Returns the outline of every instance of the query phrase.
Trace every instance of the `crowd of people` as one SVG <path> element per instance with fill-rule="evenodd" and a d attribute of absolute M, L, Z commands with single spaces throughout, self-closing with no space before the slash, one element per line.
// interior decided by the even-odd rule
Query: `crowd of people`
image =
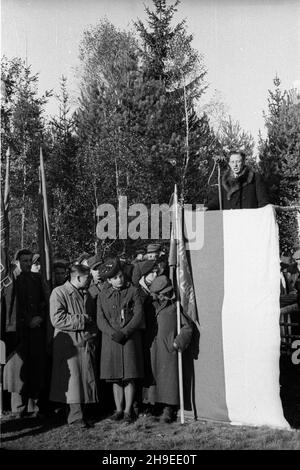
<path fill-rule="evenodd" d="M 177 350 L 184 351 L 190 343 L 193 331 L 192 321 L 181 312 L 181 330 L 177 332 L 177 318 L 173 287 L 168 275 L 168 266 L 166 255 L 159 244 L 149 244 L 146 250 L 139 250 L 131 263 L 122 256 L 102 260 L 101 256 L 85 253 L 70 263 L 62 258 L 53 261 L 54 287 L 48 300 L 41 278 L 39 256 L 24 248 L 17 253 L 13 284 L 6 322 L 6 341 L 9 354 L 4 370 L 4 389 L 10 392 L 11 411 L 18 419 L 31 414 L 42 419 L 55 414 L 64 415 L 68 423 L 88 427 L 92 424 L 88 404 L 98 404 L 107 411 L 106 400 L 110 401 L 108 394 L 112 394 L 113 398 L 111 420 L 132 423 L 141 413 L 159 416 L 162 421 L 169 423 L 176 419 L 179 404 L 178 365 Z"/>
<path fill-rule="evenodd" d="M 11 412 L 20 419 L 30 413 L 41 418 L 52 413 L 62 413 L 70 425 L 76 423 L 86 427 L 91 426 L 87 412 L 89 404 L 100 405 L 106 412 L 112 403 L 111 419 L 131 423 L 142 413 L 160 415 L 164 422 L 169 423 L 175 420 L 179 404 L 178 367 L 178 351 L 185 351 L 191 342 L 194 324 L 181 312 L 181 327 L 178 333 L 174 290 L 169 277 L 169 268 L 166 254 L 160 244 L 149 244 L 146 249 L 137 250 L 135 260 L 128 260 L 124 254 L 114 258 L 104 259 L 100 256 L 83 253 L 73 262 L 62 259 L 53 259 L 53 288 L 51 293 L 45 289 L 40 272 L 40 255 L 24 248 L 16 254 L 12 284 L 2 292 L 2 301 L 5 308 L 5 340 L 7 351 L 7 362 L 4 369 L 4 389 L 10 393 Z M 268 204 L 267 192 L 261 177 L 245 165 L 245 153 L 233 150 L 229 156 L 227 170 L 222 177 L 219 197 L 211 200 L 206 209 L 229 209 L 258 208 Z M 290 257 L 281 257 L 281 308 L 294 302 L 300 304 L 300 249 Z"/>

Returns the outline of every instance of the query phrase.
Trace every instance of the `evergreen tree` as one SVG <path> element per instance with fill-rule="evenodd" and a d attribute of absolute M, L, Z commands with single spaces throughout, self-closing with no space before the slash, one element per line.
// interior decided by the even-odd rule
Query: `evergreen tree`
<path fill-rule="evenodd" d="M 49 154 L 46 163 L 46 171 L 49 183 L 48 194 L 49 216 L 51 227 L 52 249 L 54 257 L 66 257 L 70 259 L 74 258 L 74 254 L 81 250 L 77 243 L 77 233 L 84 229 L 79 222 L 78 211 L 78 204 L 80 200 L 78 193 L 78 180 L 76 172 L 77 138 L 75 134 L 75 127 L 74 118 L 70 112 L 70 98 L 67 89 L 67 81 L 62 75 L 60 83 L 60 93 L 57 97 L 59 105 L 58 117 L 54 117 L 49 121 L 48 130 L 50 136 L 49 149 Z"/>
<path fill-rule="evenodd" d="M 37 236 L 37 216 L 38 182 L 39 150 L 40 145 L 45 144 L 44 139 L 45 124 L 44 113 L 44 107 L 51 95 L 51 91 L 47 91 L 42 97 L 38 97 L 38 74 L 32 74 L 31 67 L 26 65 L 21 59 L 17 58 L 10 60 L 3 56 L 1 63 L 2 84 L 5 89 L 6 95 L 1 105 L 1 122 L 2 144 L 1 156 L 2 168 L 2 177 L 5 170 L 5 155 L 8 145 L 11 145 L 10 198 L 10 228 L 11 240 L 10 247 L 13 253 L 17 248 L 25 246 L 36 246 Z"/>
<path fill-rule="evenodd" d="M 182 194 L 183 199 L 187 202 L 199 202 L 199 198 L 203 198 L 202 185 L 198 185 L 198 194 L 194 187 L 195 181 L 195 168 L 198 174 L 198 180 L 206 179 L 208 170 L 208 161 L 212 158 L 210 153 L 203 154 L 203 149 L 213 148 L 213 133 L 207 132 L 209 128 L 206 117 L 199 118 L 195 111 L 196 102 L 200 99 L 206 88 L 204 80 L 206 73 L 202 58 L 192 46 L 193 35 L 187 35 L 185 19 L 173 27 L 174 15 L 180 2 L 178 1 L 171 5 L 167 5 L 167 1 L 153 0 L 154 11 L 147 7 L 148 23 L 146 27 L 139 19 L 135 24 L 142 41 L 142 48 L 143 66 L 145 75 L 161 82 L 165 91 L 164 120 L 164 126 L 161 132 L 162 138 L 168 146 L 168 150 L 162 156 L 161 166 L 166 167 L 168 176 L 164 186 L 165 194 L 173 191 L 174 183 L 177 183 Z M 173 170 L 169 171 L 169 161 L 173 161 Z M 199 174 L 200 167 L 203 173 Z M 205 127 L 206 132 L 202 132 Z M 198 160 L 202 158 L 202 163 Z"/>
<path fill-rule="evenodd" d="M 260 160 L 259 165 L 268 185 L 269 190 L 272 203 L 280 206 L 299 205 L 300 184 L 299 179 L 300 139 L 300 104 L 294 102 L 286 91 L 281 91 L 279 78 L 277 76 L 274 80 L 275 91 L 269 90 L 268 105 L 268 112 L 264 114 L 265 124 L 267 131 L 267 136 L 264 140 L 260 134 L 259 151 Z M 289 213 L 280 213 L 278 217 L 280 232 L 280 243 L 282 252 L 289 252 L 299 244 L 299 234 L 297 226 L 296 214 Z"/>

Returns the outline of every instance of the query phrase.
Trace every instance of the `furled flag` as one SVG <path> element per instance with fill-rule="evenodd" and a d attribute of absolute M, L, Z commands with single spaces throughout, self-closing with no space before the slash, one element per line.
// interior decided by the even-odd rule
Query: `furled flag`
<path fill-rule="evenodd" d="M 47 294 L 50 295 L 52 284 L 52 277 L 51 254 L 51 246 L 50 229 L 48 215 L 48 209 L 46 187 L 46 183 L 43 157 L 42 148 L 40 148 L 40 155 L 39 178 L 39 251 L 41 262 L 41 273 L 44 287 Z"/>
<path fill-rule="evenodd" d="M 1 191 L 1 220 L 0 224 L 1 228 L 1 261 L 0 270 L 1 282 L 0 286 L 1 290 L 6 287 L 12 283 L 12 278 L 9 259 L 8 255 L 9 237 L 9 221 L 8 217 L 9 205 L 9 180 L 10 158 L 10 148 L 8 148 L 6 155 L 6 173 L 5 177 L 4 198 Z"/>
<path fill-rule="evenodd" d="M 172 211 L 172 223 L 169 258 L 169 262 L 171 278 L 174 286 L 184 314 L 190 318 L 197 324 L 198 320 L 193 282 L 187 258 L 183 231 L 182 208 L 178 203 L 177 190 L 176 185 L 175 187 L 174 193 L 169 204 Z M 176 276 L 174 276 L 174 268 L 176 265 Z"/>

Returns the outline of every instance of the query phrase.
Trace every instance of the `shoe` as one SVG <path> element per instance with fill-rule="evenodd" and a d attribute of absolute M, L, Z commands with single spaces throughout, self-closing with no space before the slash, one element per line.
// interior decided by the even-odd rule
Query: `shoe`
<path fill-rule="evenodd" d="M 23 411 L 15 413 L 13 413 L 13 416 L 17 419 L 22 419 L 28 416 L 29 416 L 28 412 L 24 410 Z"/>
<path fill-rule="evenodd" d="M 71 426 L 77 427 L 81 429 L 85 429 L 94 427 L 94 424 L 90 421 L 85 419 L 81 419 L 74 421 L 71 423 L 67 423 Z"/>
<path fill-rule="evenodd" d="M 139 419 L 138 418 L 140 414 L 140 406 L 136 403 L 134 403 L 133 406 L 132 411 L 135 418 L 135 419 Z"/>
<path fill-rule="evenodd" d="M 170 423 L 174 420 L 173 411 L 172 407 L 170 406 L 166 406 L 163 411 L 163 412 L 162 416 L 161 421 L 165 423 Z"/>
<path fill-rule="evenodd" d="M 123 419 L 123 411 L 117 411 L 109 418 L 114 421 L 119 421 Z"/>
<path fill-rule="evenodd" d="M 32 416 L 34 418 L 38 419 L 43 420 L 47 418 L 46 414 L 43 413 L 39 411 L 37 411 L 33 413 Z"/>
<path fill-rule="evenodd" d="M 124 414 L 123 421 L 128 424 L 130 424 L 134 422 L 134 418 L 132 414 L 133 413 L 128 413 L 124 412 Z"/>

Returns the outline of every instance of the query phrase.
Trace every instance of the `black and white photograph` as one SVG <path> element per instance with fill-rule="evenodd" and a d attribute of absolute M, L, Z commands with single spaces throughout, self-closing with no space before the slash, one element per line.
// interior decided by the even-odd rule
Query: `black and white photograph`
<path fill-rule="evenodd" d="M 300 0 L 1 0 L 1 222 L 0 447 L 4 454 L 29 462 L 49 456 L 52 463 L 66 455 L 70 463 L 136 466 L 147 465 L 200 465 L 203 451 L 300 450 Z"/>

